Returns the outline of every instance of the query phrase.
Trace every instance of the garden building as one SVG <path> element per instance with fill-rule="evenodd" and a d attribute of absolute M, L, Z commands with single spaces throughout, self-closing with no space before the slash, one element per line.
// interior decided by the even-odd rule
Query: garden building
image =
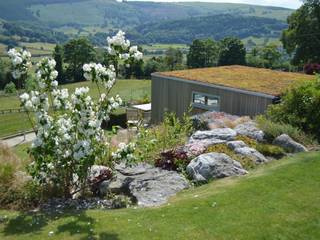
<path fill-rule="evenodd" d="M 152 74 L 152 122 L 156 123 L 162 120 L 165 112 L 175 112 L 177 116 L 181 116 L 191 107 L 194 114 L 206 111 L 220 111 L 235 115 L 244 116 L 253 116 L 264 113 L 269 104 L 273 104 L 279 102 L 282 93 L 291 86 L 302 81 L 314 79 L 313 77 L 305 74 L 284 72 L 265 69 L 241 66 L 225 66 L 223 67 L 217 67 L 166 72 Z"/>

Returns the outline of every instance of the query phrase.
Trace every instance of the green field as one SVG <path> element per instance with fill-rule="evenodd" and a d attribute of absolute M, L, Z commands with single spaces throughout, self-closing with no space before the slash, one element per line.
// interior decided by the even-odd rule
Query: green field
<path fill-rule="evenodd" d="M 135 80 L 118 80 L 111 92 L 111 96 L 118 94 L 126 101 L 134 101 L 142 99 L 146 94 L 149 98 L 151 94 L 151 81 L 147 80 Z M 23 131 L 32 129 L 28 119 L 26 113 L 11 113 L 9 114 L 0 114 L 0 138 L 17 133 Z M 12 96 L 5 96 L 1 95 L 0 98 L 0 110 L 5 109 L 12 109 L 19 108 L 20 105 L 18 97 L 14 95 Z M 96 85 L 91 82 L 79 82 L 81 83 L 68 84 L 61 87 L 69 88 L 69 93 L 73 92 L 75 88 L 85 86 L 89 86 L 91 96 L 96 99 L 99 95 L 98 90 Z"/>
<path fill-rule="evenodd" d="M 0 216 L 6 216 L 8 220 L 0 222 L 0 239 L 7 240 L 31 239 L 35 240 L 46 239 L 77 239 L 140 240 L 149 239 L 166 240 L 170 239 L 219 240 L 234 239 L 241 240 L 274 239 L 301 239 L 316 240 L 320 239 L 320 208 L 319 204 L 320 198 L 320 153 L 315 152 L 298 155 L 262 166 L 243 177 L 236 177 L 219 180 L 203 186 L 183 192 L 171 199 L 170 204 L 161 207 L 148 209 L 98 210 L 68 212 L 56 215 L 50 215 L 39 213 L 27 214 L 11 211 L 0 211 Z M 50 231 L 54 232 L 52 236 L 48 237 Z"/>

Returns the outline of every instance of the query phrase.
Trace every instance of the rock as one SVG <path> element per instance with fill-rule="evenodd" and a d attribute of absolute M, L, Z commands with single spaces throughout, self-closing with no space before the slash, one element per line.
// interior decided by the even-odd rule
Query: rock
<path fill-rule="evenodd" d="M 253 160 L 256 164 L 260 164 L 263 163 L 268 162 L 268 159 L 263 155 L 255 149 L 254 148 L 246 147 L 241 147 L 243 148 L 238 148 L 234 149 L 234 151 L 235 153 L 243 156 Z"/>
<path fill-rule="evenodd" d="M 187 156 L 190 158 L 198 156 L 202 154 L 206 151 L 207 146 L 206 143 L 202 143 L 201 141 L 197 141 L 199 142 L 190 143 L 184 146 L 182 150 L 185 152 L 186 152 Z"/>
<path fill-rule="evenodd" d="M 206 153 L 208 154 L 203 154 L 192 160 L 186 169 L 188 174 L 192 177 L 194 181 L 198 182 L 207 181 L 211 179 L 227 177 L 237 175 L 243 175 L 247 173 L 247 171 L 243 169 L 240 163 L 232 159 L 225 154 L 219 153 Z"/>
<path fill-rule="evenodd" d="M 131 167 L 125 167 L 127 166 L 123 163 L 116 165 L 115 168 L 117 171 L 124 175 L 130 176 L 139 175 L 147 172 L 148 169 L 152 169 L 154 167 L 149 164 L 142 163 Z"/>
<path fill-rule="evenodd" d="M 154 169 L 144 175 L 142 175 L 132 181 L 129 186 L 130 192 L 138 202 L 136 203 L 140 206 L 148 207 L 161 205 L 167 202 L 168 198 L 175 195 L 178 192 L 189 187 L 187 180 L 176 172 L 174 171 L 168 171 L 160 169 Z"/>
<path fill-rule="evenodd" d="M 236 124 L 239 120 L 243 120 L 245 118 L 237 116 L 228 114 L 223 112 L 209 111 L 204 113 L 196 115 L 192 117 L 194 127 L 198 130 L 206 130 L 218 128 L 223 128 L 230 127 L 230 125 Z"/>
<path fill-rule="evenodd" d="M 110 191 L 118 193 L 124 193 L 132 197 L 136 201 L 139 206 L 147 207 L 154 206 L 158 206 L 167 202 L 168 198 L 174 195 L 178 192 L 189 187 L 188 181 L 181 175 L 174 171 L 169 171 L 154 167 L 148 164 L 139 164 L 133 167 L 116 166 L 116 172 L 114 178 L 107 187 Z"/>
<path fill-rule="evenodd" d="M 229 141 L 231 142 L 227 142 L 227 146 L 231 149 L 234 150 L 238 148 L 243 148 L 248 146 L 242 141 Z"/>
<path fill-rule="evenodd" d="M 215 129 L 206 131 L 198 131 L 193 134 L 190 138 L 188 144 L 195 144 L 200 145 L 200 144 L 207 148 L 213 145 L 225 143 L 232 140 L 236 137 L 237 133 L 233 130 L 229 128 L 217 128 L 219 129 Z"/>
<path fill-rule="evenodd" d="M 234 129 L 237 133 L 239 135 L 243 135 L 251 138 L 261 142 L 262 141 L 264 140 L 264 134 L 262 130 L 258 129 L 256 123 L 252 121 L 248 121 L 248 122 L 243 123 L 236 126 Z"/>
<path fill-rule="evenodd" d="M 194 133 L 191 137 L 191 139 L 196 140 L 204 140 L 215 139 L 219 140 L 228 141 L 232 140 L 236 137 L 237 133 L 233 130 L 229 128 L 217 128 L 219 129 L 215 129 L 206 131 L 198 131 Z"/>
<path fill-rule="evenodd" d="M 308 151 L 306 147 L 300 144 L 295 141 L 289 136 L 285 134 L 283 134 L 279 136 L 273 141 L 274 146 L 275 145 L 277 145 L 281 147 L 287 151 L 291 153 L 306 152 Z"/>

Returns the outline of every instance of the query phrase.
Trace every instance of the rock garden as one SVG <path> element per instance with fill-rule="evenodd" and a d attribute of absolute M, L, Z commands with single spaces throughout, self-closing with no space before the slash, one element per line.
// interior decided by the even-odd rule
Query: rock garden
<path fill-rule="evenodd" d="M 290 136 L 283 134 L 275 138 L 273 142 L 268 142 L 263 131 L 258 126 L 256 122 L 247 117 L 240 117 L 218 112 L 209 112 L 192 117 L 192 121 L 194 129 L 191 135 L 186 141 L 184 145 L 176 146 L 175 148 L 162 151 L 154 162 L 150 161 L 147 163 L 138 163 L 128 167 L 124 163 L 115 165 L 112 178 L 105 178 L 101 177 L 106 169 L 102 166 L 93 166 L 90 176 L 102 180 L 96 184 L 96 193 L 100 196 L 105 196 L 111 193 L 117 195 L 127 196 L 132 204 L 136 204 L 142 207 L 158 206 L 167 202 L 168 198 L 174 195 L 180 191 L 199 184 L 204 184 L 209 181 L 220 178 L 245 175 L 252 169 L 261 164 L 265 164 L 274 160 L 279 160 L 286 155 L 291 154 L 308 151 L 306 147 L 293 140 Z M 144 131 L 152 131 L 152 129 L 144 129 Z"/>

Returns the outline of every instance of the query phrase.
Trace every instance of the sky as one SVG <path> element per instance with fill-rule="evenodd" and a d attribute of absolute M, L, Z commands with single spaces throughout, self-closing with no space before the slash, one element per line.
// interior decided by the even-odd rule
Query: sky
<path fill-rule="evenodd" d="M 164 2 L 187 2 L 185 1 L 194 2 L 200 1 L 207 2 L 222 2 L 237 3 L 241 3 L 258 5 L 275 6 L 289 8 L 295 9 L 299 8 L 302 4 L 301 0 L 143 0 L 145 1 Z"/>

